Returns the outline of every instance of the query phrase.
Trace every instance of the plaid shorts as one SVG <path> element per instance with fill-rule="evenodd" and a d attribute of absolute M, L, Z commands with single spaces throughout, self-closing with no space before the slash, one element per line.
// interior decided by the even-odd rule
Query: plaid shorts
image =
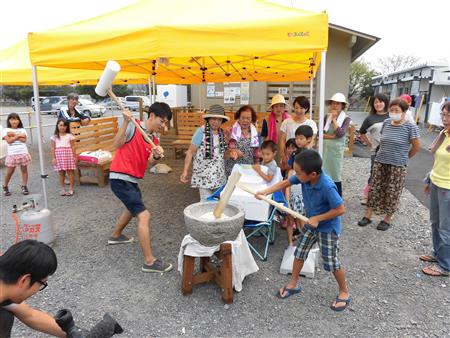
<path fill-rule="evenodd" d="M 303 229 L 294 254 L 296 258 L 301 260 L 306 261 L 310 250 L 317 241 L 320 248 L 323 261 L 323 266 L 326 271 L 334 272 L 340 269 L 340 263 L 338 257 L 339 245 L 339 237 L 334 231 L 330 233 L 324 233 L 311 230 L 306 227 Z"/>

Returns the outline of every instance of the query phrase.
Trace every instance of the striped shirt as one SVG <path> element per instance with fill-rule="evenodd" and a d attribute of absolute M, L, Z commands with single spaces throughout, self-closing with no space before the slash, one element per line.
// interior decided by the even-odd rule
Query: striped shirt
<path fill-rule="evenodd" d="M 416 139 L 420 137 L 418 127 L 408 121 L 400 125 L 392 125 L 392 120 L 389 118 L 384 121 L 381 132 L 380 147 L 375 159 L 376 162 L 397 166 L 406 166 L 408 162 L 408 156 L 411 140 Z"/>

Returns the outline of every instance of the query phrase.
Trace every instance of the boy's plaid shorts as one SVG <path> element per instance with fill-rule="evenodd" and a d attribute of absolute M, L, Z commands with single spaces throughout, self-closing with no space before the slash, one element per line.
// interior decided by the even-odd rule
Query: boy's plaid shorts
<path fill-rule="evenodd" d="M 334 231 L 330 233 L 325 233 L 313 231 L 305 227 L 302 231 L 301 236 L 299 240 L 294 254 L 295 258 L 306 261 L 310 250 L 317 241 L 320 248 L 323 261 L 323 266 L 326 271 L 334 272 L 340 269 L 340 263 L 338 257 L 339 245 L 339 237 Z"/>

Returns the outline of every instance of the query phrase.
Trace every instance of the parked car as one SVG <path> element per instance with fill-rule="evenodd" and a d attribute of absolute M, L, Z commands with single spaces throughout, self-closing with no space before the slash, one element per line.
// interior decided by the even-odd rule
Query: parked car
<path fill-rule="evenodd" d="M 53 108 L 53 104 L 57 103 L 58 102 L 63 98 L 65 98 L 62 96 L 50 96 L 45 98 L 41 101 L 40 108 L 41 113 L 54 114 L 56 115 L 57 112 L 58 111 Z"/>
<path fill-rule="evenodd" d="M 109 110 L 115 110 L 119 109 L 119 107 L 115 101 L 108 97 L 100 102 L 98 103 L 103 105 Z M 123 97 L 118 97 L 118 98 L 125 106 L 125 98 Z"/>
<path fill-rule="evenodd" d="M 151 105 L 150 100 L 147 96 L 126 96 L 125 99 L 125 104 L 130 110 L 135 111 L 139 110 L 139 106 L 140 98 L 142 98 L 143 102 L 143 108 L 145 109 L 149 109 L 150 105 Z"/>
<path fill-rule="evenodd" d="M 34 95 L 31 99 L 31 106 L 34 111 L 35 109 L 35 100 Z M 47 97 L 39 97 L 39 100 L 42 105 L 42 101 Z"/>
<path fill-rule="evenodd" d="M 85 114 L 86 114 L 91 117 L 100 117 L 104 114 L 106 110 L 105 106 L 104 106 L 100 104 L 96 104 L 89 100 L 83 99 L 79 99 L 79 101 L 77 105 L 77 109 Z M 65 99 L 61 101 L 57 104 L 60 104 L 60 108 L 57 110 L 62 109 L 67 109 L 67 99 Z"/>

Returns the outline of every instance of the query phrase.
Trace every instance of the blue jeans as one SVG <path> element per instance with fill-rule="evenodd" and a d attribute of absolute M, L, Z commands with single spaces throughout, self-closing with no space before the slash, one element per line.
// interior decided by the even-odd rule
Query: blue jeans
<path fill-rule="evenodd" d="M 432 231 L 433 253 L 437 260 L 440 267 L 446 271 L 450 271 L 450 190 L 438 187 L 431 182 L 430 189 L 430 216 Z"/>

